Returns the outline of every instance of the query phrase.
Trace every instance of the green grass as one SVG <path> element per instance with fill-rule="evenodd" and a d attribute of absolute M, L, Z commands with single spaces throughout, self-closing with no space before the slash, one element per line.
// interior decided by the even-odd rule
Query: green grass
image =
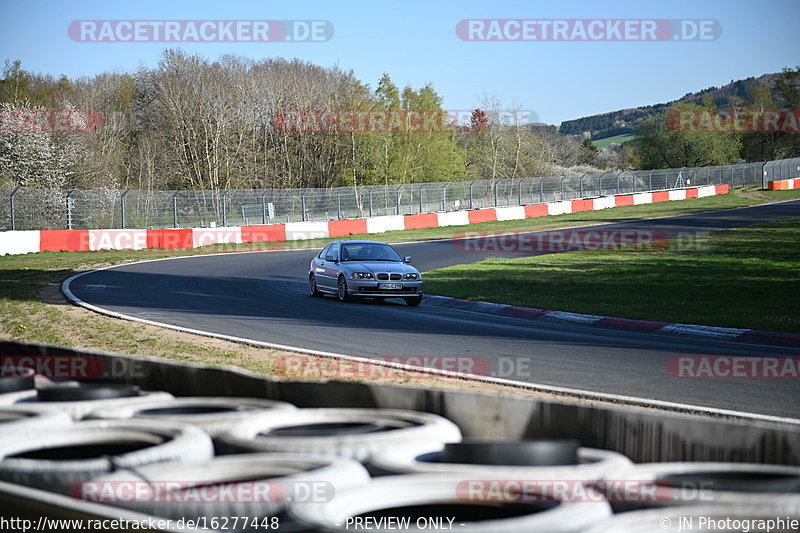
<path fill-rule="evenodd" d="M 624 134 L 591 141 L 599 149 L 604 149 L 609 148 L 612 143 L 623 143 L 631 141 L 636 138 L 634 134 Z"/>
<path fill-rule="evenodd" d="M 426 292 L 462 298 L 573 312 L 629 318 L 719 326 L 800 332 L 800 218 L 757 226 L 723 231 L 698 239 L 656 244 L 648 249 L 621 249 L 574 252 L 516 259 L 490 259 L 479 263 L 436 270 L 425 275 Z"/>

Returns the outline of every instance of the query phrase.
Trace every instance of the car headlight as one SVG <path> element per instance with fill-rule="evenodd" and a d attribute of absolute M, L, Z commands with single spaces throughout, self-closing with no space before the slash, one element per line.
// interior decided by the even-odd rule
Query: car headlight
<path fill-rule="evenodd" d="M 373 274 L 369 272 L 355 272 L 350 275 L 351 280 L 352 279 L 373 279 Z"/>
<path fill-rule="evenodd" d="M 408 279 L 413 280 L 419 279 L 422 277 L 419 274 L 415 273 L 407 273 L 404 275 L 404 279 Z"/>

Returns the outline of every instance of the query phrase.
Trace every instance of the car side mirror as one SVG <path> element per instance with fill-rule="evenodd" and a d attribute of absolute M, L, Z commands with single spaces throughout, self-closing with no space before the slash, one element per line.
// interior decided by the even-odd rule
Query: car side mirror
<path fill-rule="evenodd" d="M 412 256 L 405 256 L 404 258 L 404 262 L 406 263 L 410 263 L 412 258 L 410 257 Z"/>
<path fill-rule="evenodd" d="M 325 258 L 326 261 L 332 262 L 336 262 L 336 258 L 335 257 L 331 255 L 327 255 Z"/>

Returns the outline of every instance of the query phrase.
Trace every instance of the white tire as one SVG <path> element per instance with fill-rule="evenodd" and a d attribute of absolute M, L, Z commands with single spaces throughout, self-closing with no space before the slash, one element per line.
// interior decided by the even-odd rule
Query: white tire
<path fill-rule="evenodd" d="M 601 484 L 608 486 L 612 481 L 647 496 L 637 502 L 615 502 L 613 497 L 608 497 L 615 509 L 626 510 L 647 507 L 684 506 L 691 505 L 762 505 L 767 506 L 782 505 L 800 507 L 800 467 L 780 465 L 716 462 L 639 463 L 628 469 L 614 474 L 612 479 L 606 478 Z"/>
<path fill-rule="evenodd" d="M 188 423 L 199 427 L 214 437 L 222 433 L 232 424 L 255 413 L 282 410 L 297 410 L 291 403 L 255 398 L 221 397 L 179 397 L 171 399 L 159 399 L 145 400 L 115 406 L 101 407 L 86 416 L 91 419 L 138 419 L 161 420 Z"/>
<path fill-rule="evenodd" d="M 6 406 L 0 406 L 0 435 L 6 436 L 16 432 L 34 431 L 41 430 L 50 430 L 65 427 L 73 424 L 72 418 L 65 413 L 54 411 L 45 413 L 20 407 Z"/>
<path fill-rule="evenodd" d="M 390 517 L 400 519 L 409 518 L 408 526 L 394 524 L 388 527 L 373 525 L 372 531 L 414 531 L 427 530 L 418 520 L 422 517 L 442 517 L 446 528 L 465 533 L 528 533 L 535 532 L 564 533 L 583 532 L 591 525 L 610 516 L 611 510 L 600 494 L 593 494 L 594 501 L 539 503 L 515 503 L 511 505 L 502 505 L 492 501 L 465 500 L 459 488 L 465 481 L 464 476 L 422 475 L 389 476 L 378 478 L 368 485 L 339 492 L 333 501 L 322 505 L 292 504 L 289 508 L 290 515 L 301 522 L 325 532 L 353 531 L 355 524 L 347 520 L 361 516 Z M 454 519 L 451 527 L 448 523 L 448 518 Z"/>
<path fill-rule="evenodd" d="M 78 422 L 63 428 L 44 428 L 0 436 L 0 479 L 10 482 L 56 492 L 67 493 L 73 484 L 87 481 L 117 469 L 135 468 L 148 464 L 168 461 L 183 462 L 207 460 L 214 454 L 210 437 L 200 429 L 190 425 L 151 421 L 126 420 Z"/>
<path fill-rule="evenodd" d="M 11 405 L 18 406 L 41 412 L 50 412 L 55 411 L 66 412 L 75 420 L 80 420 L 87 416 L 88 414 L 101 408 L 108 408 L 122 406 L 134 405 L 141 402 L 146 402 L 156 400 L 166 400 L 174 398 L 171 394 L 166 392 L 144 392 L 141 396 L 112 398 L 99 400 L 73 401 L 38 401 L 36 395 L 32 394 L 20 399 Z"/>
<path fill-rule="evenodd" d="M 363 462 L 368 461 L 374 453 L 390 448 L 409 446 L 431 445 L 461 441 L 461 432 L 454 423 L 438 415 L 414 411 L 386 409 L 333 408 L 320 408 L 275 412 L 253 415 L 232 426 L 219 437 L 226 450 L 237 452 L 257 451 L 303 453 L 319 455 L 338 455 L 354 458 Z"/>
<path fill-rule="evenodd" d="M 291 502 L 301 500 L 312 505 L 333 499 L 338 491 L 366 484 L 371 480 L 362 464 L 350 459 L 317 457 L 295 454 L 245 454 L 218 457 L 204 462 L 184 464 L 157 464 L 141 466 L 134 471 L 117 471 L 83 484 L 84 494 L 72 494 L 79 499 L 119 506 L 150 515 L 176 519 L 236 517 L 261 518 L 276 516 Z M 135 494 L 135 500 L 130 499 L 131 494 Z"/>
<path fill-rule="evenodd" d="M 629 468 L 634 464 L 625 456 L 614 451 L 582 447 L 578 449 L 579 463 L 575 465 L 551 466 L 517 466 L 473 464 L 440 462 L 436 459 L 443 447 L 431 449 L 415 448 L 395 449 L 389 448 L 373 456 L 370 464 L 380 472 L 399 474 L 421 474 L 425 473 L 454 475 L 459 474 L 472 478 L 485 479 L 578 480 L 588 482 L 596 481 L 613 472 Z"/>

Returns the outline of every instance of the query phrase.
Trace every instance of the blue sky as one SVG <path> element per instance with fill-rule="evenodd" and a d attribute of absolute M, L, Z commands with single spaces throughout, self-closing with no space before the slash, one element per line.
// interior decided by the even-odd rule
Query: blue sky
<path fill-rule="evenodd" d="M 800 0 L 763 0 L 759 2 L 727 0 L 630 1 L 603 2 L 578 0 L 514 1 L 332 1 L 205 0 L 183 1 L 154 0 L 120 1 L 0 0 L 0 59 L 20 59 L 25 69 L 57 75 L 86 76 L 106 71 L 132 71 L 140 65 L 154 66 L 164 48 L 177 46 L 213 59 L 228 52 L 254 58 L 277 56 L 296 57 L 325 66 L 339 65 L 373 87 L 383 72 L 388 72 L 397 84 L 418 87 L 431 81 L 449 109 L 470 109 L 478 106 L 484 92 L 537 114 L 543 122 L 553 123 L 611 110 L 668 101 L 709 86 L 800 65 Z M 333 39 L 324 43 L 83 43 L 71 41 L 66 30 L 71 21 L 88 19 L 163 20 L 186 19 L 310 19 L 331 21 L 336 31 Z M 716 19 L 723 28 L 719 40 L 700 42 L 464 42 L 455 35 L 457 21 L 470 18 L 569 19 L 625 18 Z"/>

